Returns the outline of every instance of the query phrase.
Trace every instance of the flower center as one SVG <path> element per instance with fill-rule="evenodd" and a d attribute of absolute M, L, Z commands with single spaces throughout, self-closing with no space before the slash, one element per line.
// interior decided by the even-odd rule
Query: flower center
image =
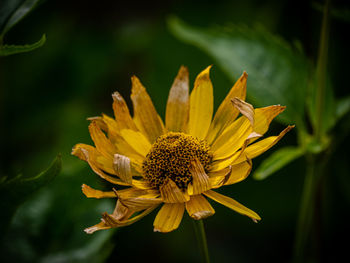
<path fill-rule="evenodd" d="M 192 183 L 192 177 L 190 170 L 191 162 L 198 159 L 203 166 L 205 171 L 207 172 L 212 159 L 212 155 L 209 151 L 210 147 L 204 140 L 201 140 L 189 135 L 179 132 L 170 132 L 159 137 L 158 138 L 147 155 L 142 167 L 145 178 L 148 180 L 152 187 L 159 189 L 166 181 L 169 178 L 174 181 L 179 188 L 184 190 L 191 181 Z"/>

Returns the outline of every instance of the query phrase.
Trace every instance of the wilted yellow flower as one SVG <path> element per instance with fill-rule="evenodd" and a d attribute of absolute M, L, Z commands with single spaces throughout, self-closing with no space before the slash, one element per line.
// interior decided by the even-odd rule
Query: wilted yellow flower
<path fill-rule="evenodd" d="M 277 136 L 273 136 L 257 141 L 268 129 L 270 121 L 286 108 L 278 105 L 255 109 L 249 104 L 245 102 L 247 74 L 243 73 L 219 107 L 213 119 L 213 88 L 209 76 L 210 66 L 197 76 L 192 92 L 189 96 L 189 81 L 187 68 L 181 67 L 170 90 L 166 110 L 165 125 L 156 110 L 146 90 L 137 77 L 133 76 L 131 99 L 133 103 L 134 116 L 132 118 L 124 100 L 117 91 L 112 95 L 115 119 L 107 116 L 91 118 L 89 129 L 95 147 L 84 144 L 76 144 L 71 153 L 88 162 L 93 171 L 108 182 L 126 187 L 112 189 L 108 192 L 93 189 L 85 184 L 81 187 L 86 197 L 99 198 L 117 198 L 116 207 L 112 214 L 104 213 L 101 222 L 85 230 L 88 234 L 99 230 L 130 225 L 148 214 L 161 204 L 161 208 L 154 221 L 154 231 L 167 232 L 177 229 L 182 219 L 185 210 L 195 220 L 203 219 L 216 213 L 206 198 L 211 199 L 257 221 L 261 219 L 258 214 L 242 205 L 236 201 L 213 190 L 225 185 L 235 184 L 245 179 L 250 173 L 252 166 L 251 160 L 266 151 L 279 141 L 293 126 L 289 126 Z M 242 116 L 237 118 L 240 112 Z"/>

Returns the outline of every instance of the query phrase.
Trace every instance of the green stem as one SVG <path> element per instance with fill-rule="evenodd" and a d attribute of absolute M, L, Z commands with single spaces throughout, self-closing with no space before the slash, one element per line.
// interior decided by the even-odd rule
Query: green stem
<path fill-rule="evenodd" d="M 322 121 L 324 106 L 325 95 L 327 76 L 328 49 L 329 35 L 329 26 L 330 0 L 326 0 L 324 8 L 322 23 L 320 39 L 318 58 L 317 62 L 316 75 L 317 94 L 316 95 L 316 117 L 315 136 L 318 141 L 322 140 L 321 139 L 322 133 Z"/>
<path fill-rule="evenodd" d="M 202 253 L 203 261 L 207 263 L 210 263 L 209 253 L 207 243 L 205 231 L 204 226 L 204 224 L 202 220 L 192 220 L 193 222 L 194 229 L 201 252 Z"/>
<path fill-rule="evenodd" d="M 305 178 L 302 195 L 298 221 L 297 223 L 297 227 L 295 243 L 294 252 L 294 258 L 295 262 L 302 262 L 305 256 L 305 252 L 308 238 L 310 233 L 310 230 L 314 212 L 314 207 L 315 187 L 317 179 L 317 173 L 315 156 L 308 156 L 307 171 Z"/>

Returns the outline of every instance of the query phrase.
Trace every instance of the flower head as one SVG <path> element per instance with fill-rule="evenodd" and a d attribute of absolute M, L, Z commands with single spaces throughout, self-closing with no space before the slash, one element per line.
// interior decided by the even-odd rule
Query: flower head
<path fill-rule="evenodd" d="M 278 135 L 258 140 L 268 129 L 270 122 L 286 108 L 278 105 L 255 109 L 245 101 L 247 75 L 244 71 L 219 107 L 213 118 L 213 88 L 209 76 L 210 66 L 197 76 L 192 92 L 189 96 L 189 84 L 187 68 L 181 67 L 170 90 L 166 110 L 165 126 L 145 89 L 137 77 L 132 77 L 132 88 L 131 99 L 133 103 L 134 116 L 132 118 L 123 98 L 116 92 L 112 95 L 113 101 L 114 118 L 106 116 L 90 118 L 91 122 L 89 129 L 95 147 L 84 144 L 78 144 L 74 146 L 72 153 L 88 163 L 94 172 L 104 179 L 117 186 L 108 192 L 93 189 L 83 183 L 82 189 L 85 196 L 93 198 L 117 198 L 116 207 L 112 214 L 104 213 L 101 222 L 85 230 L 88 234 L 99 230 L 130 225 L 148 214 L 161 205 L 154 222 L 154 231 L 169 232 L 176 229 L 181 222 L 185 209 L 190 216 L 197 220 L 213 215 L 215 211 L 208 201 L 208 198 L 251 218 L 256 221 L 261 219 L 258 214 L 231 198 L 218 193 L 215 189 L 240 182 L 248 176 L 252 167 L 252 159 L 266 151 L 279 141 L 293 126 L 289 126 Z"/>

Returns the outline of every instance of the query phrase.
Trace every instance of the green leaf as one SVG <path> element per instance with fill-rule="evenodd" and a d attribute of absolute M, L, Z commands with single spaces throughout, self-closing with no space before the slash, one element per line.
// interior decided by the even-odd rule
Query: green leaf
<path fill-rule="evenodd" d="M 26 178 L 21 175 L 19 175 L 12 179 L 7 180 L 3 180 L 0 186 L 0 210 L 2 214 L 0 218 L 0 223 L 2 231 L 6 230 L 6 227 L 9 223 L 13 215 L 19 206 L 35 192 L 53 180 L 57 176 L 61 169 L 61 158 L 59 154 L 52 163 L 48 169 L 33 177 Z"/>
<path fill-rule="evenodd" d="M 304 128 L 304 103 L 307 87 L 309 64 L 304 55 L 298 51 L 291 48 L 291 46 L 280 38 L 262 29 L 251 29 L 245 26 L 241 26 L 233 25 L 225 28 L 205 29 L 201 29 L 194 27 L 188 25 L 176 18 L 171 18 L 168 22 L 170 30 L 181 40 L 198 47 L 215 59 L 218 64 L 232 81 L 237 80 L 244 70 L 249 74 L 248 83 L 248 95 L 250 100 L 257 106 L 264 106 L 278 104 L 287 106 L 287 110 L 279 117 L 281 121 L 289 124 L 296 123 L 299 128 Z"/>
<path fill-rule="evenodd" d="M 4 0 L 0 1 L 0 32 L 2 32 L 6 22 L 14 11 L 15 11 L 22 2 L 24 2 L 24 0 Z"/>
<path fill-rule="evenodd" d="M 258 168 L 253 175 L 254 179 L 261 180 L 265 179 L 294 160 L 298 158 L 304 154 L 304 150 L 298 147 L 285 147 L 280 149 L 279 149 L 273 153 L 266 159 L 264 160 Z"/>
<path fill-rule="evenodd" d="M 22 45 L 5 45 L 1 46 L 0 44 L 0 56 L 6 56 L 20 53 L 29 52 L 38 48 L 44 45 L 46 41 L 46 35 L 44 34 L 39 41 L 36 42 L 32 44 Z"/>
<path fill-rule="evenodd" d="M 17 8 L 12 14 L 7 21 L 1 32 L 1 36 L 3 36 L 16 24 L 21 20 L 29 13 L 33 10 L 40 0 L 25 0 L 22 4 L 17 7 Z"/>
<path fill-rule="evenodd" d="M 340 119 L 347 114 L 350 110 L 350 96 L 343 98 L 338 100 L 336 103 L 336 111 L 335 113 L 336 117 L 336 121 Z"/>
<path fill-rule="evenodd" d="M 119 229 L 99 231 L 91 235 L 86 234 L 83 230 L 88 227 L 100 222 L 101 214 L 105 212 L 112 213 L 115 206 L 116 198 L 110 198 L 100 199 L 88 198 L 81 192 L 81 184 L 85 183 L 97 189 L 109 191 L 112 186 L 107 184 L 91 171 L 89 165 L 71 156 L 67 151 L 61 156 L 65 164 L 60 174 L 53 182 L 37 191 L 17 210 L 2 242 L 0 237 L 0 252 L 1 258 L 12 259 L 8 262 L 105 262 L 116 242 L 110 240 Z"/>

